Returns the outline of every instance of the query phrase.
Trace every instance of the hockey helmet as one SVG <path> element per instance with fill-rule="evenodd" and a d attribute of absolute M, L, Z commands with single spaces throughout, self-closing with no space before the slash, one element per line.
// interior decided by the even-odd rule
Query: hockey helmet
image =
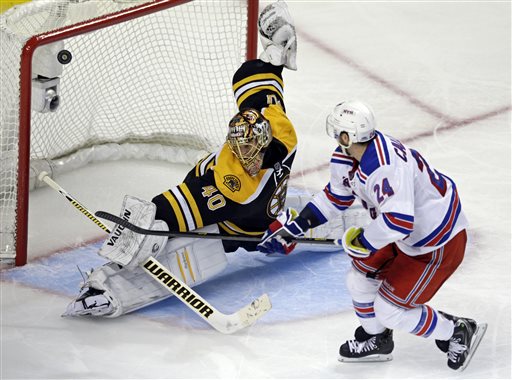
<path fill-rule="evenodd" d="M 246 109 L 236 114 L 230 121 L 226 140 L 232 152 L 239 160 L 244 168 L 251 176 L 255 176 L 261 168 L 263 160 L 263 152 L 269 145 L 272 139 L 271 127 L 269 122 L 260 112 L 255 109 Z"/>
<path fill-rule="evenodd" d="M 327 116 L 326 123 L 326 131 L 329 136 L 335 139 L 339 144 L 339 139 L 342 132 L 346 132 L 348 134 L 350 141 L 348 146 L 341 146 L 345 148 L 351 147 L 352 143 L 360 143 L 370 141 L 375 135 L 376 124 L 374 114 L 371 108 L 367 105 L 359 101 L 344 101 L 335 106 L 332 112 Z"/>

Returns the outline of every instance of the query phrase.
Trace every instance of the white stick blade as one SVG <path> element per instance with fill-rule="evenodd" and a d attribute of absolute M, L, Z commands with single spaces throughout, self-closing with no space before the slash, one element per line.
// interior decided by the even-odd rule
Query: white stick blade
<path fill-rule="evenodd" d="M 236 313 L 239 315 L 240 319 L 245 326 L 250 326 L 269 311 L 272 307 L 270 300 L 267 294 L 263 294 L 263 295 L 254 300 L 253 302 L 240 310 Z"/>
<path fill-rule="evenodd" d="M 228 315 L 219 314 L 213 315 L 210 322 L 215 329 L 225 334 L 232 334 L 253 324 L 270 310 L 272 307 L 270 300 L 267 294 L 262 295 L 249 304 L 232 314 Z"/>

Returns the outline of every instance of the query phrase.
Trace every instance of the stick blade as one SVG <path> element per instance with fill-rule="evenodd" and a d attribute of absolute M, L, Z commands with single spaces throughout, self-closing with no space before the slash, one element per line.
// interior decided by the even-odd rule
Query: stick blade
<path fill-rule="evenodd" d="M 270 299 L 267 294 L 263 294 L 248 305 L 237 312 L 240 317 L 240 319 L 245 326 L 251 325 L 268 312 L 272 307 Z"/>
<path fill-rule="evenodd" d="M 231 334 L 252 325 L 259 319 L 265 315 L 272 307 L 270 299 L 267 294 L 263 294 L 249 304 L 229 316 L 225 320 L 215 319 L 214 323 L 214 327 L 219 331 L 225 334 Z"/>

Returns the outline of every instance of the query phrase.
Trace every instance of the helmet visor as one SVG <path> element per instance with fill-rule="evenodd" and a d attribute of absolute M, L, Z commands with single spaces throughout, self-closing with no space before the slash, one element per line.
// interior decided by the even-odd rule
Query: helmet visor
<path fill-rule="evenodd" d="M 263 160 L 264 151 L 269 145 L 272 138 L 269 122 L 263 117 L 259 111 L 252 109 L 247 109 L 237 114 L 230 122 L 227 138 L 227 142 L 232 152 L 238 159 L 246 171 L 253 176 L 260 170 Z"/>
<path fill-rule="evenodd" d="M 263 158 L 264 150 L 257 138 L 250 139 L 253 141 L 242 141 L 238 138 L 233 138 L 228 140 L 228 143 L 233 153 L 238 159 L 244 168 L 249 174 L 254 175 L 261 169 Z"/>

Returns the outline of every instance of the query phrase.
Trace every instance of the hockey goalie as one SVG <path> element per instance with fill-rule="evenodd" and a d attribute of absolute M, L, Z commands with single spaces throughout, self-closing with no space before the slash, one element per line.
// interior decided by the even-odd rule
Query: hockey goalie
<path fill-rule="evenodd" d="M 204 157 L 188 174 L 182 183 L 147 201 L 130 196 L 125 197 L 120 216 L 131 223 L 146 229 L 186 232 L 199 229 L 230 235 L 261 236 L 284 208 L 288 181 L 296 151 L 297 139 L 294 128 L 287 116 L 283 96 L 283 81 L 282 72 L 284 68 L 296 70 L 296 35 L 294 25 L 285 2 L 279 1 L 268 6 L 261 12 L 258 22 L 260 36 L 264 50 L 258 59 L 245 62 L 235 73 L 232 80 L 234 95 L 239 111 L 229 123 L 226 141 L 219 150 Z M 227 265 L 226 253 L 242 248 L 255 252 L 257 243 L 244 243 L 227 240 L 180 238 L 140 235 L 116 225 L 98 253 L 111 261 L 88 273 L 77 299 L 69 304 L 63 316 L 94 316 L 117 317 L 170 297 L 169 292 L 147 275 L 139 265 L 152 255 L 175 275 L 192 288 L 222 272 Z M 298 196 L 291 205 L 304 206 Z"/>

